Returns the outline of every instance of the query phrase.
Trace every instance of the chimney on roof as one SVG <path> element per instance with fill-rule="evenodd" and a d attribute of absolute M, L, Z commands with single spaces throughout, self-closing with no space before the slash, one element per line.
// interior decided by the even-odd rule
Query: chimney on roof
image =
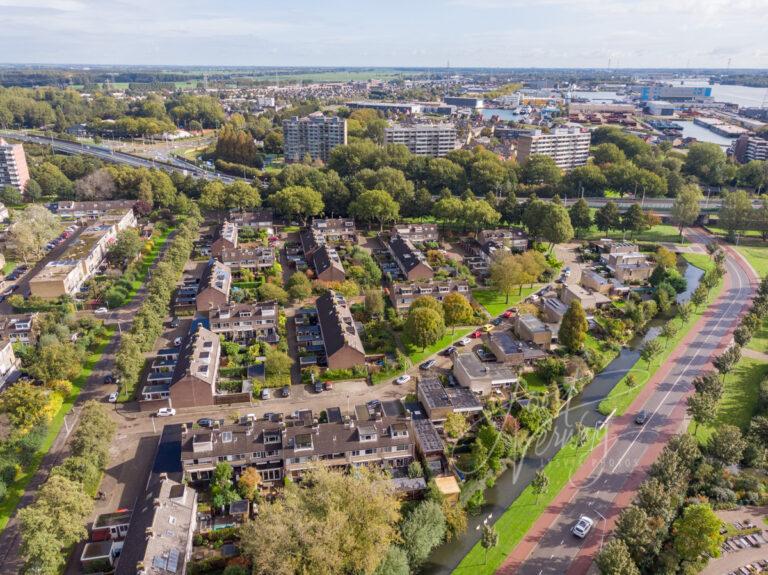
<path fill-rule="evenodd" d="M 150 540 L 154 535 L 154 533 L 152 527 L 149 527 L 145 529 L 145 538 L 146 540 Z"/>
<path fill-rule="evenodd" d="M 167 473 L 161 473 L 159 476 L 160 480 L 163 481 L 164 481 L 168 479 L 168 477 Z"/>

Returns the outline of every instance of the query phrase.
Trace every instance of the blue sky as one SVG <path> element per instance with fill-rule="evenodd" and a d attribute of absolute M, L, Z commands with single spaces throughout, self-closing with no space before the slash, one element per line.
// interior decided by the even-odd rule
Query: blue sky
<path fill-rule="evenodd" d="M 613 67 L 725 67 L 730 57 L 732 68 L 768 67 L 767 0 L 320 0 L 314 1 L 208 0 L 0 0 L 0 61 L 27 63 L 169 64 L 191 65 L 392 66 L 443 67 L 449 59 L 452 66 L 505 67 L 605 67 L 611 58 Z"/>

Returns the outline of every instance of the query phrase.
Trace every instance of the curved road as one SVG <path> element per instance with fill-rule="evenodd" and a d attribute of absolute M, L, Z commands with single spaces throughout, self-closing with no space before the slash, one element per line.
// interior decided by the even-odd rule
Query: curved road
<path fill-rule="evenodd" d="M 633 422 L 636 411 L 632 410 L 609 425 L 608 437 L 599 448 L 603 453 L 595 453 L 575 477 L 574 484 L 566 488 L 509 557 L 498 573 L 530 575 L 588 573 L 594 557 L 623 507 L 630 503 L 636 488 L 645 477 L 647 468 L 656 458 L 670 436 L 681 431 L 685 417 L 685 400 L 692 388 L 691 381 L 695 376 L 709 368 L 711 358 L 728 340 L 739 316 L 750 301 L 756 280 L 753 270 L 726 247 L 729 256 L 726 260 L 727 275 L 725 291 L 699 322 L 698 329 L 687 337 L 657 374 L 657 380 L 650 383 L 632 405 L 636 410 L 643 409 L 650 414 L 646 423 L 640 427 Z M 585 540 L 575 538 L 569 531 L 582 513 L 595 520 L 595 527 Z M 689 231 L 688 235 L 691 240 L 705 243 L 709 237 L 697 231 Z"/>

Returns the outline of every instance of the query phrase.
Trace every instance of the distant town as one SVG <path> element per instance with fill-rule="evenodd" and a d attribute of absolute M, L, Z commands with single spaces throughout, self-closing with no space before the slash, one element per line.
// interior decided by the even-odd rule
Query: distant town
<path fill-rule="evenodd" d="M 726 70 L 298 69 L 0 65 L 0 574 L 226 575 L 311 573 L 388 575 L 455 573 L 748 574 L 768 571 L 768 342 L 768 72 Z"/>

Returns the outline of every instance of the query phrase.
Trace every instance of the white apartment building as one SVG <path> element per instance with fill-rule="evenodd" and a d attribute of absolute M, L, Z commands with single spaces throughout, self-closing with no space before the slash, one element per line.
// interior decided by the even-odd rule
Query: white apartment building
<path fill-rule="evenodd" d="M 530 155 L 544 155 L 553 158 L 558 167 L 565 170 L 569 170 L 576 167 L 586 165 L 588 157 L 591 139 L 590 132 L 577 127 L 555 129 L 550 133 L 546 134 L 538 130 L 531 134 L 523 134 L 518 138 L 517 159 L 522 164 Z"/>
<path fill-rule="evenodd" d="M 440 157 L 444 156 L 456 148 L 457 133 L 454 124 L 443 123 L 439 124 L 421 124 L 409 125 L 395 124 L 385 129 L 385 144 L 404 144 L 413 155 Z"/>
<path fill-rule="evenodd" d="M 337 117 L 326 117 L 320 112 L 315 112 L 304 118 L 294 117 L 283 121 L 285 161 L 290 162 L 300 162 L 308 154 L 314 160 L 328 161 L 331 150 L 337 146 L 347 144 L 347 125 L 345 119 Z"/>
<path fill-rule="evenodd" d="M 24 150 L 22 144 L 11 144 L 0 138 L 0 188 L 7 186 L 11 186 L 22 192 L 23 192 L 27 182 L 30 178 Z"/>

